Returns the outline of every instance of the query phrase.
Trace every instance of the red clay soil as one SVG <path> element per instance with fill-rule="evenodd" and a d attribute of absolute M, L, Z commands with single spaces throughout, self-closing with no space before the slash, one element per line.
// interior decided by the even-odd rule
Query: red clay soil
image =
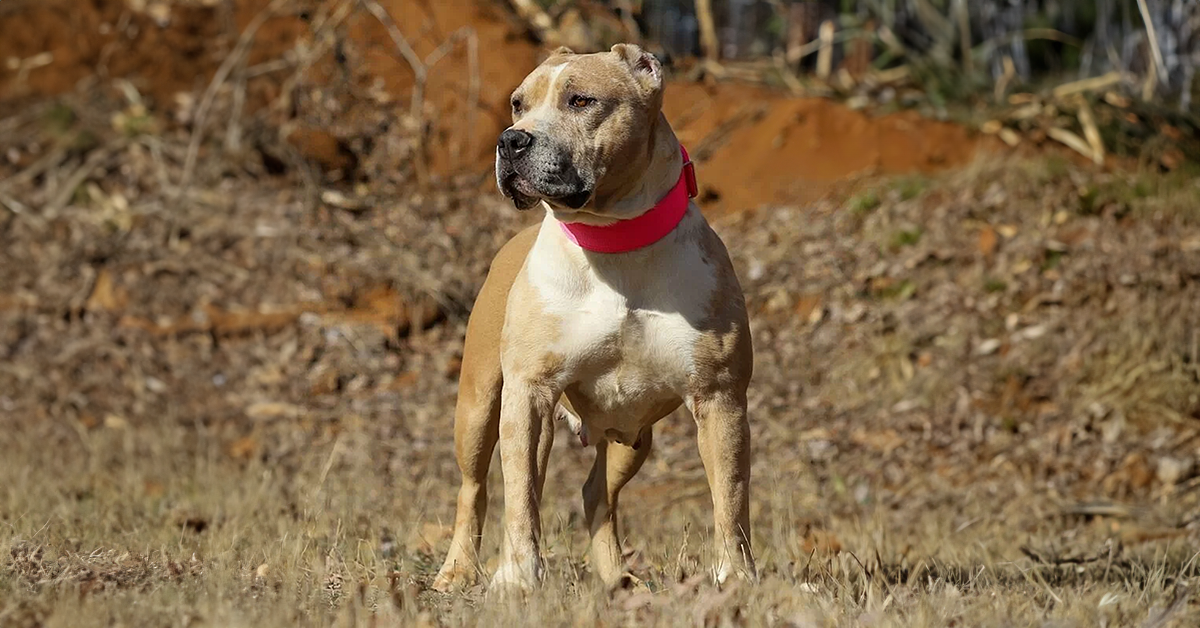
<path fill-rule="evenodd" d="M 707 212 L 724 213 L 776 202 L 812 200 L 824 193 L 832 182 L 863 174 L 929 172 L 965 164 L 982 145 L 979 136 L 958 125 L 924 119 L 912 112 L 873 117 L 828 100 L 792 97 L 768 90 L 736 84 L 703 85 L 675 82 L 668 87 L 666 110 L 681 140 L 696 154 Z M 177 92 L 201 92 L 246 25 L 266 6 L 268 0 L 238 0 L 232 13 L 217 8 L 171 3 L 170 21 L 165 27 L 119 0 L 56 0 L 0 13 L 0 61 L 28 59 L 46 51 L 54 55 L 50 65 L 30 70 L 21 82 L 8 63 L 0 63 L 0 99 L 63 93 L 87 76 L 127 77 L 158 106 L 169 106 Z M 508 95 L 543 54 L 504 13 L 503 3 L 474 0 L 381 0 L 419 56 L 426 57 L 462 26 L 474 28 L 479 44 L 479 106 L 474 116 L 468 116 L 470 77 L 466 47 L 460 43 L 430 70 L 423 114 L 432 131 L 429 171 L 438 176 L 465 170 L 486 171 L 493 157 L 493 139 L 509 122 Z M 413 71 L 399 56 L 386 30 L 367 12 L 358 12 L 347 21 L 349 40 L 357 47 L 362 66 L 353 68 L 356 83 L 363 87 L 380 80 L 397 105 L 407 108 L 414 81 Z M 258 33 L 249 64 L 281 57 L 310 27 L 298 16 L 271 19 Z M 300 127 L 293 140 L 311 157 L 336 159 L 337 141 L 323 129 Z M 263 78 L 259 88 L 271 92 L 281 73 Z"/>
<path fill-rule="evenodd" d="M 821 98 L 796 98 L 759 88 L 726 84 L 714 86 L 676 83 L 670 86 L 666 100 L 667 113 L 681 141 L 701 153 L 699 173 L 702 188 L 710 192 L 705 207 L 715 213 L 752 208 L 764 203 L 811 201 L 826 192 L 832 183 L 859 175 L 931 172 L 966 164 L 987 139 L 957 124 L 930 120 L 911 111 L 876 117 L 849 109 L 841 103 Z"/>
<path fill-rule="evenodd" d="M 0 14 L 0 99 L 61 94 L 72 89 L 80 80 L 90 76 L 127 77 L 143 93 L 162 105 L 176 93 L 202 89 L 236 41 L 236 35 L 227 37 L 222 25 L 226 20 L 239 32 L 268 4 L 268 0 L 236 0 L 232 11 L 196 3 L 170 3 L 169 21 L 162 27 L 147 13 L 129 9 L 136 3 L 119 0 L 48 0 L 41 2 L 25 2 Z M 308 27 L 297 17 L 281 17 L 270 20 L 259 32 L 248 61 L 252 64 L 283 54 Z M 52 56 L 49 64 L 28 70 L 21 81 L 13 64 L 49 52 Z"/>

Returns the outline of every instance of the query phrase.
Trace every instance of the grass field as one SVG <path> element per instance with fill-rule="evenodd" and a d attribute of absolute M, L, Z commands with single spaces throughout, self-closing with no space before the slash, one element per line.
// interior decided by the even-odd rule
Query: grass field
<path fill-rule="evenodd" d="M 1110 154 L 1104 168 L 1071 161 L 1041 126 L 1076 123 L 1056 105 L 1019 120 L 1019 147 L 911 111 L 892 116 L 732 82 L 670 84 L 666 112 L 697 160 L 704 207 L 730 250 L 750 308 L 756 367 L 749 395 L 753 449 L 751 519 L 761 583 L 713 587 L 707 578 L 711 506 L 691 418 L 681 411 L 657 425 L 651 458 L 622 494 L 622 533 L 636 587 L 608 592 L 590 571 L 580 492 L 593 455 L 560 426 L 542 513 L 548 577 L 526 598 L 490 598 L 481 586 L 446 595 L 429 589 L 448 547 L 458 476 L 453 454 L 452 417 L 467 315 L 495 251 L 536 215 L 516 213 L 497 193 L 489 171 L 494 138 L 507 123 L 509 93 L 543 52 L 501 2 L 382 0 L 392 21 L 381 22 L 357 0 L 292 4 L 255 1 L 4 3 L 0 23 L 22 37 L 0 38 L 0 284 L 0 627 L 528 625 L 867 626 L 1198 626 L 1200 617 L 1200 186 L 1190 157 L 1196 134 L 1155 108 L 1095 107 L 1124 121 L 1138 166 Z M 495 569 L 502 511 L 499 466 L 494 463 L 480 573 Z M 429 67 L 418 77 L 397 30 Z"/>
<path fill-rule="evenodd" d="M 625 491 L 623 533 L 638 587 L 609 593 L 589 572 L 579 493 L 591 456 L 560 428 L 543 514 L 549 578 L 525 599 L 491 599 L 480 587 L 446 596 L 427 589 L 447 547 L 458 473 L 452 455 L 451 416 L 466 308 L 493 250 L 526 219 L 472 184 L 420 199 L 385 200 L 368 209 L 307 208 L 276 179 L 199 179 L 197 194 L 167 213 L 153 194 L 114 202 L 138 172 L 154 178 L 139 143 L 113 144 L 110 174 L 50 218 L 4 213 L 0 326 L 0 625 L 551 625 L 1190 626 L 1200 620 L 1197 567 L 1200 299 L 1200 188 L 1187 176 L 1093 172 L 1054 158 L 986 161 L 934 178 L 866 179 L 807 207 L 770 207 L 717 220 L 746 288 L 757 350 L 751 405 L 754 444 L 752 522 L 762 582 L 713 588 L 706 577 L 710 505 L 689 416 L 677 413 L 660 423 L 651 460 Z M 496 465 L 481 571 L 494 569 L 502 507 Z"/>

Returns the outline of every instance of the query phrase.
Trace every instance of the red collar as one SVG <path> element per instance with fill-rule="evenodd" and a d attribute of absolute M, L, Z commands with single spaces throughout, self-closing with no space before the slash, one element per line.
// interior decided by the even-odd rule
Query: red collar
<path fill-rule="evenodd" d="M 622 253 L 637 250 L 659 241 L 673 230 L 683 218 L 689 205 L 689 199 L 697 197 L 698 189 L 693 165 L 686 150 L 681 146 L 683 165 L 678 182 L 654 207 L 637 217 L 603 226 L 597 226 L 580 223 L 560 223 L 565 234 L 572 242 L 589 251 L 601 253 Z"/>

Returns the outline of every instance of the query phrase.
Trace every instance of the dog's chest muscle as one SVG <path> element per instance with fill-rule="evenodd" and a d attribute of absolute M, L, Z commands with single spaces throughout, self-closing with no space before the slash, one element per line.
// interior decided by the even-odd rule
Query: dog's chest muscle
<path fill-rule="evenodd" d="M 587 415 L 585 421 L 605 427 L 622 427 L 628 423 L 654 419 L 653 415 L 672 400 L 682 398 L 693 367 L 693 351 L 701 332 L 696 328 L 706 315 L 715 280 L 710 265 L 693 249 L 685 247 L 674 254 L 661 256 L 644 264 L 617 264 L 600 269 L 589 266 L 548 266 L 532 273 L 533 284 L 549 311 L 559 322 L 559 334 L 548 350 L 565 358 L 568 397 Z"/>

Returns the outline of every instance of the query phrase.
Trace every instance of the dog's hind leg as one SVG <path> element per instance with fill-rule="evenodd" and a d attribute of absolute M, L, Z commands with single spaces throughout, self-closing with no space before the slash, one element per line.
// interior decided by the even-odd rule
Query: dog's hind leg
<path fill-rule="evenodd" d="M 647 458 L 652 447 L 652 428 L 645 427 L 635 447 L 599 439 L 596 445 L 596 460 L 582 491 L 586 518 L 591 535 L 591 562 L 603 582 L 610 587 L 620 585 L 627 576 L 621 550 L 617 514 L 619 492 L 638 471 Z"/>
<path fill-rule="evenodd" d="M 739 394 L 713 394 L 706 397 L 691 397 L 689 405 L 697 425 L 698 446 L 710 488 L 714 511 L 714 536 L 715 562 L 713 574 L 716 583 L 722 583 L 732 574 L 754 581 L 758 579 L 751 546 L 749 510 L 750 454 L 750 431 L 747 419 L 745 392 Z"/>

